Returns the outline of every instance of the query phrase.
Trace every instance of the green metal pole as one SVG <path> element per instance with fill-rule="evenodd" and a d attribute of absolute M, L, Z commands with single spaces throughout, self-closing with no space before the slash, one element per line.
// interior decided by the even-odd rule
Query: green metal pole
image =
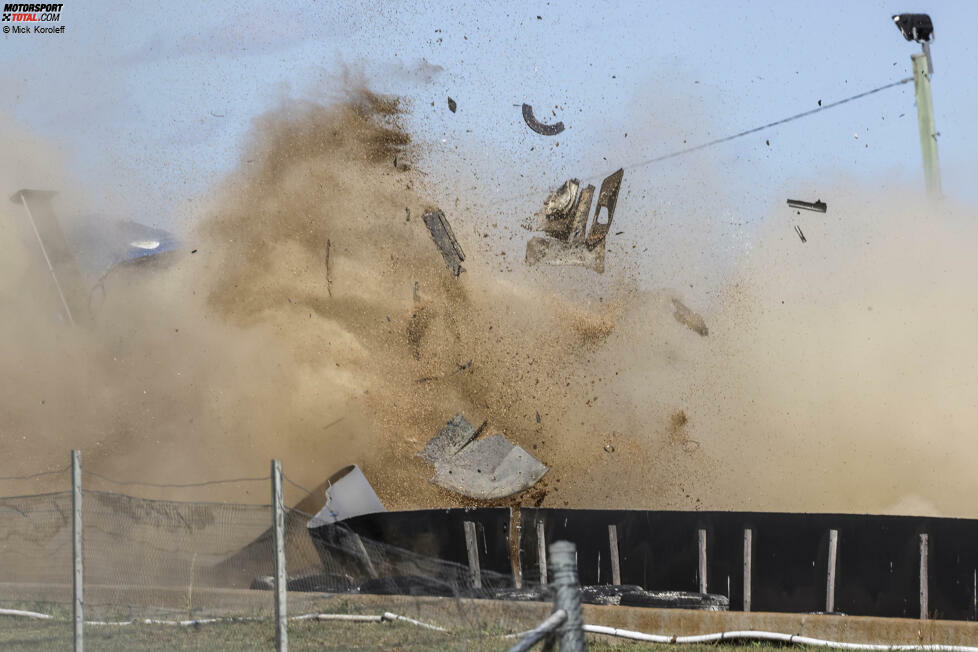
<path fill-rule="evenodd" d="M 934 199 L 941 197 L 941 185 L 937 145 L 937 136 L 934 118 L 930 81 L 927 58 L 924 53 L 912 55 L 915 89 L 915 95 L 927 193 L 929 198 Z"/>

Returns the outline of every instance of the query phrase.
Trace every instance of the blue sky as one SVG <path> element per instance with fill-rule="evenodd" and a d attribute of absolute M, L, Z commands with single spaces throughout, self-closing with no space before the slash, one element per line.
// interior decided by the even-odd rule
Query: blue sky
<path fill-rule="evenodd" d="M 919 46 L 903 41 L 889 15 L 903 11 L 929 11 L 935 22 L 933 90 L 945 194 L 961 201 L 977 201 L 978 94 L 973 76 L 978 3 L 963 1 L 919 6 L 902 2 L 615 2 L 386 3 L 314 2 L 157 3 L 93 0 L 64 3 L 65 35 L 27 38 L 0 34 L 0 111 L 58 148 L 71 174 L 102 193 L 96 200 L 132 211 L 149 224 L 171 226 L 188 198 L 201 195 L 236 164 L 253 117 L 293 96 L 327 102 L 341 94 L 343 76 L 363 76 L 376 90 L 403 94 L 413 107 L 409 126 L 427 145 L 422 166 L 431 173 L 433 194 L 446 201 L 468 185 L 505 196 L 531 194 L 513 208 L 523 213 L 539 204 L 541 190 L 572 176 L 587 176 L 775 120 L 910 75 L 910 56 Z M 628 173 L 624 196 L 700 213 L 715 204 L 723 212 L 743 211 L 747 222 L 783 201 L 785 192 L 813 199 L 840 179 L 920 193 L 923 185 L 912 83 L 771 131 Z M 523 126 L 518 105 L 526 100 L 550 120 L 562 119 L 568 129 L 555 139 L 537 136 Z M 459 102 L 456 115 L 446 110 L 447 95 Z"/>

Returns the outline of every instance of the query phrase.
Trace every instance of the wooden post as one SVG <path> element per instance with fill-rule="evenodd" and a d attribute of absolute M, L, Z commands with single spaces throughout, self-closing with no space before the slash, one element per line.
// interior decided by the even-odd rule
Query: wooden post
<path fill-rule="evenodd" d="M 834 529 L 830 529 L 829 534 L 829 542 L 826 585 L 826 604 L 825 609 L 826 613 L 833 613 L 835 610 L 835 587 L 837 558 L 838 536 L 838 530 Z"/>
<path fill-rule="evenodd" d="M 941 194 L 941 183 L 938 159 L 937 136 L 933 110 L 928 62 L 925 54 L 916 54 L 911 56 L 915 86 L 915 96 L 918 115 L 918 121 L 924 168 L 926 188 L 928 197 L 932 199 L 939 198 Z"/>
<path fill-rule="evenodd" d="M 545 585 L 548 583 L 546 545 L 545 539 L 544 522 L 541 520 L 536 520 L 537 545 L 538 559 L 538 565 L 540 576 L 540 584 Z"/>
<path fill-rule="evenodd" d="M 924 620 L 928 618 L 928 534 L 923 533 L 919 535 L 920 559 L 920 575 L 919 579 L 920 587 L 919 595 L 920 603 L 920 619 Z"/>
<path fill-rule="evenodd" d="M 273 460 L 271 464 L 273 519 L 275 564 L 274 592 L 276 631 L 276 651 L 281 652 L 287 652 L 288 648 L 287 617 L 287 574 L 284 544 L 284 511 L 282 487 L 282 465 L 280 460 Z"/>
<path fill-rule="evenodd" d="M 751 612 L 751 598 L 752 578 L 751 574 L 752 552 L 752 529 L 745 527 L 744 532 L 743 557 L 743 612 Z"/>
<path fill-rule="evenodd" d="M 73 618 L 74 624 L 73 635 L 75 652 L 83 652 L 84 646 L 84 608 L 83 535 L 82 502 L 81 450 L 73 450 L 71 454 L 72 504 L 72 522 L 73 544 L 72 552 L 73 570 Z"/>
<path fill-rule="evenodd" d="M 707 543 L 706 530 L 702 528 L 698 530 L 698 546 L 699 552 L 698 557 L 699 593 L 707 593 L 708 584 L 707 581 Z"/>
<path fill-rule="evenodd" d="M 621 585 L 620 556 L 617 532 L 617 526 L 613 524 L 608 526 L 609 537 L 610 557 L 612 577 L 612 585 Z"/>
<path fill-rule="evenodd" d="M 367 550 L 360 536 L 356 533 L 351 531 L 351 536 L 355 546 L 356 546 L 368 574 L 373 579 L 377 579 L 379 575 L 370 558 Z"/>
<path fill-rule="evenodd" d="M 572 542 L 558 541 L 549 546 L 550 560 L 555 590 L 555 610 L 562 610 L 566 612 L 567 618 L 558 630 L 560 647 L 561 652 L 585 652 L 587 648 L 581 611 L 581 599 L 576 560 L 577 556 L 576 546 Z"/>
<path fill-rule="evenodd" d="M 470 572 L 472 583 L 475 588 L 482 588 L 482 583 L 476 524 L 471 521 L 465 521 L 463 524 Z"/>

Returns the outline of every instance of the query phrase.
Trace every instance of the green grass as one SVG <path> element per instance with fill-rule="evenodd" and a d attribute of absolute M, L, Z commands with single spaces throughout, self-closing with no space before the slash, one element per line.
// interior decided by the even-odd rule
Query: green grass
<path fill-rule="evenodd" d="M 515 642 L 481 631 L 472 630 L 447 633 L 428 631 L 406 623 L 357 623 L 294 621 L 289 624 L 290 650 L 463 650 L 486 651 L 505 650 Z M 192 651 L 197 650 L 271 650 L 275 648 L 274 625 L 270 619 L 256 622 L 229 622 L 190 626 L 152 625 L 138 624 L 121 627 L 103 626 L 87 626 L 85 632 L 85 649 L 93 651 L 166 650 Z M 72 643 L 72 626 L 70 620 L 42 621 L 11 617 L 0 617 L 0 650 L 70 650 Z M 685 652 L 718 652 L 717 646 L 668 646 L 616 641 L 603 637 L 590 637 L 590 650 L 681 650 Z M 769 652 L 779 646 L 757 645 L 722 645 L 719 652 Z"/>

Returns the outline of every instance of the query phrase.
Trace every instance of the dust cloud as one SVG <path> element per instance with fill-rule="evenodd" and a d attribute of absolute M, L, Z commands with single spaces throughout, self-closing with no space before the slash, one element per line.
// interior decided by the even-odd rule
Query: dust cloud
<path fill-rule="evenodd" d="M 566 267 L 526 270 L 486 219 L 444 206 L 467 256 L 461 278 L 450 276 L 420 217 L 429 204 L 412 139 L 403 128 L 399 100 L 361 90 L 330 106 L 292 100 L 258 118 L 237 169 L 209 194 L 185 250 L 155 264 L 119 266 L 104 279 L 87 328 L 57 325 L 33 300 L 46 278 L 29 272 L 29 256 L 4 255 L 0 351 L 9 388 L 0 394 L 0 437 L 7 453 L 3 476 L 60 468 L 71 448 L 83 448 L 87 468 L 116 479 L 174 483 L 266 474 L 269 458 L 281 458 L 290 480 L 311 489 L 343 465 L 359 463 L 389 509 L 450 506 L 468 502 L 427 482 L 433 472 L 415 453 L 457 411 L 518 443 L 552 468 L 542 482 L 514 502 L 571 507 L 939 512 L 967 515 L 969 430 L 977 421 L 978 346 L 973 343 L 978 311 L 968 291 L 978 263 L 967 253 L 976 231 L 950 209 L 912 208 L 855 191 L 839 194 L 821 223 L 806 224 L 807 244 L 799 243 L 784 212 L 776 208 L 754 235 L 750 254 L 733 269 L 715 306 L 689 305 L 704 317 L 709 334 L 703 337 L 673 318 L 679 293 L 629 271 L 631 251 L 611 258 L 605 276 Z M 128 494 L 266 502 L 268 485 L 259 482 L 194 489 L 124 487 Z M 52 487 L 45 478 L 15 485 L 23 494 Z M 1 232 L 4 251 L 15 248 L 9 230 Z"/>

